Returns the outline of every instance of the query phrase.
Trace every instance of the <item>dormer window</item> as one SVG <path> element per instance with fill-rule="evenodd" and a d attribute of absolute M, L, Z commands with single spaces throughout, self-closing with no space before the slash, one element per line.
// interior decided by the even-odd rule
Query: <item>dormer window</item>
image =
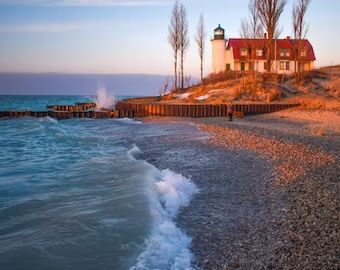
<path fill-rule="evenodd" d="M 249 51 L 245 48 L 241 48 L 240 54 L 242 55 L 240 56 L 247 56 L 248 52 Z"/>
<path fill-rule="evenodd" d="M 307 55 L 307 50 L 302 50 L 300 53 L 300 57 L 306 57 Z"/>
<path fill-rule="evenodd" d="M 256 56 L 260 57 L 263 56 L 263 50 L 261 49 L 256 49 Z"/>
<path fill-rule="evenodd" d="M 290 49 L 280 49 L 280 57 L 290 57 Z"/>

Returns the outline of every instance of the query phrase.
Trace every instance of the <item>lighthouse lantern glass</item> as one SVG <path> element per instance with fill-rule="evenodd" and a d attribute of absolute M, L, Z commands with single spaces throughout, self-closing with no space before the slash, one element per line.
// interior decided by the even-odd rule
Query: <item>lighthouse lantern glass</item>
<path fill-rule="evenodd" d="M 224 35 L 223 30 L 216 30 L 215 33 L 215 35 L 223 35 L 223 33 Z"/>

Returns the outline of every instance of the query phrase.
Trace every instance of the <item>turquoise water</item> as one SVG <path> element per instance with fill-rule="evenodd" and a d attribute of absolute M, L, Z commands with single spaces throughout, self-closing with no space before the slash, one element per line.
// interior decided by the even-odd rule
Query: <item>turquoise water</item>
<path fill-rule="evenodd" d="M 96 96 L 39 96 L 29 95 L 25 96 L 5 95 L 0 95 L 0 111 L 46 111 L 48 110 L 47 106 L 52 105 L 72 105 L 77 103 L 96 102 Z M 116 96 L 117 100 L 119 100 L 127 98 L 131 98 L 133 96 Z"/>
<path fill-rule="evenodd" d="M 160 170 L 141 158 L 145 150 L 151 149 L 164 141 L 198 137 L 203 134 L 194 135 L 196 128 L 181 124 L 161 124 L 143 123 L 127 119 L 117 120 L 74 119 L 58 121 L 48 117 L 42 118 L 28 118 L 0 119 L 0 269 L 190 269 L 192 257 L 189 247 L 191 242 L 190 238 L 176 226 L 174 221 L 180 208 L 189 204 L 191 198 L 198 190 L 190 180 L 175 172 L 168 170 Z M 23 103 L 37 108 L 47 101 L 53 103 L 60 97 L 28 97 Z M 19 100 L 6 101 L 7 106 L 13 101 L 12 108 L 22 103 L 23 96 Z M 64 98 L 66 102 L 79 101 L 78 97 Z"/>
<path fill-rule="evenodd" d="M 95 98 L 91 96 L 0 96 L 0 111 L 48 111 L 47 105 L 71 105 L 77 102 L 92 102 Z"/>

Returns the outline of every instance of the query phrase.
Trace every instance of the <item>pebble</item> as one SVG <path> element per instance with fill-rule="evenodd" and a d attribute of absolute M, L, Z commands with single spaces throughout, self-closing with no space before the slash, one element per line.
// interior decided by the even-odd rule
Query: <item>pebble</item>
<path fill-rule="evenodd" d="M 303 126 L 299 126 L 285 117 L 284 123 L 269 120 L 267 126 L 260 117 L 261 129 L 256 127 L 257 119 L 253 118 L 248 123 L 246 117 L 240 125 L 236 121 L 231 123 L 222 118 L 196 119 L 200 129 L 213 135 L 208 142 L 244 156 L 248 153 L 256 158 L 260 157 L 270 163 L 269 168 L 264 162 L 263 167 L 270 170 L 267 179 L 254 179 L 255 185 L 250 187 L 251 181 L 245 181 L 244 192 L 232 198 L 238 202 L 230 202 L 218 194 L 228 193 L 228 186 L 219 182 L 206 183 L 201 192 L 202 201 L 193 200 L 192 204 L 180 216 L 182 226 L 193 239 L 193 249 L 195 256 L 195 267 L 202 269 L 340 269 L 340 218 L 339 214 L 340 150 L 339 136 L 311 137 Z M 240 213 L 236 216 L 237 208 L 248 209 L 249 203 L 256 204 L 256 213 Z M 249 165 L 250 172 L 261 169 L 255 163 Z M 240 185 L 239 180 L 235 179 L 229 185 Z M 198 222 L 206 219 L 214 219 L 206 223 Z M 200 217 L 195 216 L 195 210 L 200 211 Z M 205 224 L 204 230 L 200 229 L 200 224 Z M 274 129 L 278 124 L 280 128 Z M 209 207 L 205 205 L 209 201 Z"/>

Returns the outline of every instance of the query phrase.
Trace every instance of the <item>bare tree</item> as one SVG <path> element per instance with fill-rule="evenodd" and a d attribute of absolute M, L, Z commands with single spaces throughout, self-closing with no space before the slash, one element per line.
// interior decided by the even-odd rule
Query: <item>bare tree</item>
<path fill-rule="evenodd" d="M 186 75 L 188 76 L 184 76 L 184 86 L 186 87 L 190 87 L 191 85 L 191 75 Z"/>
<path fill-rule="evenodd" d="M 170 24 L 168 28 L 169 33 L 168 37 L 168 41 L 171 47 L 173 55 L 174 67 L 174 83 L 173 88 L 177 90 L 178 84 L 178 55 L 180 47 L 180 7 L 178 1 L 179 0 L 176 0 L 173 7 L 171 19 Z"/>
<path fill-rule="evenodd" d="M 267 61 L 267 68 L 270 72 L 272 64 L 274 52 L 274 40 L 278 38 L 281 32 L 281 30 L 278 25 L 279 19 L 287 3 L 287 0 L 256 0 L 256 7 L 262 25 L 264 29 L 267 33 L 266 45 Z"/>
<path fill-rule="evenodd" d="M 169 86 L 169 78 L 167 75 L 164 80 L 162 85 L 159 90 L 159 95 L 160 97 L 165 96 L 168 90 Z"/>
<path fill-rule="evenodd" d="M 203 66 L 204 62 L 205 46 L 205 41 L 207 33 L 206 32 L 205 28 L 204 17 L 202 13 L 200 16 L 199 22 L 197 26 L 197 31 L 195 39 L 198 47 L 198 49 L 200 60 L 200 67 L 201 83 L 203 83 Z"/>
<path fill-rule="evenodd" d="M 243 19 L 241 23 L 241 28 L 240 33 L 242 38 L 246 40 L 246 45 L 248 49 L 248 59 L 252 61 L 251 62 L 253 66 L 253 75 L 255 75 L 255 52 L 256 48 L 254 46 L 254 42 L 248 39 L 254 39 L 261 38 L 263 35 L 263 27 L 261 23 L 258 10 L 256 4 L 256 0 L 250 0 L 248 5 L 249 15 L 248 19 Z M 250 61 L 248 61 L 249 63 L 250 65 Z"/>
<path fill-rule="evenodd" d="M 180 3 L 179 10 L 179 46 L 180 66 L 180 77 L 179 75 L 180 81 L 180 86 L 183 90 L 184 86 L 184 61 L 185 55 L 188 49 L 189 45 L 188 26 L 188 22 L 186 9 L 184 5 Z"/>
<path fill-rule="evenodd" d="M 241 21 L 241 23 L 240 34 L 241 38 L 245 39 L 249 39 L 251 35 L 251 33 L 249 23 L 247 19 L 245 18 L 244 17 Z"/>
<path fill-rule="evenodd" d="M 243 19 L 241 23 L 241 37 L 245 39 L 252 39 L 261 38 L 263 35 L 263 26 L 261 23 L 258 8 L 257 10 L 256 0 L 250 0 L 248 5 L 249 15 L 248 19 Z"/>
<path fill-rule="evenodd" d="M 302 81 L 303 71 L 303 69 L 301 61 L 301 53 L 304 48 L 303 48 L 302 44 L 302 40 L 305 39 L 308 31 L 308 26 L 305 21 L 305 16 L 308 8 L 311 2 L 311 0 L 296 0 L 298 1 L 294 3 L 292 14 L 293 23 L 294 43 L 294 49 L 295 49 L 294 53 L 295 61 L 295 74 L 299 83 Z"/>

